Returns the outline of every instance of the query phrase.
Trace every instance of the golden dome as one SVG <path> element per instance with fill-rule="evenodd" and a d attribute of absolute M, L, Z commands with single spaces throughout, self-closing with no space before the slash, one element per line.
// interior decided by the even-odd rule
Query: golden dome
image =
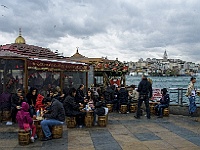
<path fill-rule="evenodd" d="M 19 36 L 16 38 L 15 43 L 20 44 L 25 44 L 26 43 L 25 40 L 21 35 L 21 29 L 19 29 Z"/>

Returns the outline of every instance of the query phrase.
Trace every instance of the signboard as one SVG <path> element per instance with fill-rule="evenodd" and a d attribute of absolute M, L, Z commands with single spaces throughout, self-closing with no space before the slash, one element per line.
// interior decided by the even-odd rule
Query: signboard
<path fill-rule="evenodd" d="M 161 90 L 162 89 L 157 88 L 153 88 L 153 93 L 152 100 L 155 101 L 160 101 L 161 97 L 162 97 Z"/>

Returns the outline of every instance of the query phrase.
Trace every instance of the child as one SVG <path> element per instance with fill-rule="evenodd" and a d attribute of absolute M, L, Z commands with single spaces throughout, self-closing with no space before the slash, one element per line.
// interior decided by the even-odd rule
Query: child
<path fill-rule="evenodd" d="M 29 110 L 29 104 L 25 102 L 23 102 L 21 106 L 21 107 L 20 111 L 17 112 L 16 119 L 18 123 L 20 129 L 24 129 L 24 125 L 22 124 L 27 123 L 30 125 L 30 129 L 32 132 L 31 138 L 31 142 L 34 142 L 34 138 L 36 133 L 36 127 L 33 123 L 33 120 L 30 116 L 30 114 L 28 110 Z"/>

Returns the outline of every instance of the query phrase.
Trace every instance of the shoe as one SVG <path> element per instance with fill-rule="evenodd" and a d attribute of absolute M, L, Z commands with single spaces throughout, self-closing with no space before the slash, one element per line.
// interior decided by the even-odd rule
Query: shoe
<path fill-rule="evenodd" d="M 120 110 L 119 113 L 121 113 Z"/>
<path fill-rule="evenodd" d="M 30 139 L 31 143 L 34 143 L 34 138 L 33 135 Z"/>
<path fill-rule="evenodd" d="M 52 139 L 51 135 L 50 137 L 46 137 L 41 140 L 44 141 L 52 140 Z"/>
<path fill-rule="evenodd" d="M 37 139 L 38 138 L 36 134 L 34 137 L 34 139 Z"/>
<path fill-rule="evenodd" d="M 129 111 L 126 113 L 129 114 Z"/>
<path fill-rule="evenodd" d="M 163 116 L 159 116 L 156 118 L 163 118 Z"/>
<path fill-rule="evenodd" d="M 79 125 L 79 128 L 83 128 L 83 125 Z"/>
<path fill-rule="evenodd" d="M 133 116 L 137 119 L 139 119 L 141 118 L 137 116 Z"/>

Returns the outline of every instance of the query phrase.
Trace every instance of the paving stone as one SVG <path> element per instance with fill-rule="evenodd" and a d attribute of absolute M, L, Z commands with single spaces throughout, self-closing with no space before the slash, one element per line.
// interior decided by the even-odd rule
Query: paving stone
<path fill-rule="evenodd" d="M 150 141 L 157 140 L 161 140 L 161 138 L 157 136 L 153 133 L 134 133 L 133 135 L 139 139 L 141 141 Z"/>

